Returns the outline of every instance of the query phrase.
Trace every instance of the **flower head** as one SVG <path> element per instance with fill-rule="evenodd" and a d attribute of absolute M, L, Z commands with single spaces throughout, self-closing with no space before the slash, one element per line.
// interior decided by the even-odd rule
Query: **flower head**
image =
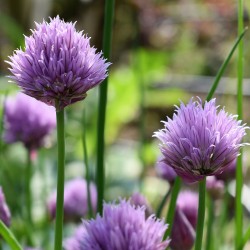
<path fill-rule="evenodd" d="M 13 143 L 19 141 L 23 143 L 29 150 L 33 150 L 43 146 L 45 137 L 56 127 L 56 115 L 54 107 L 49 107 L 43 103 L 19 92 L 15 98 L 8 98 L 5 103 L 4 112 L 5 131 L 4 136 L 4 140 L 8 143 Z"/>
<path fill-rule="evenodd" d="M 136 193 L 133 193 L 130 199 L 130 203 L 133 205 L 138 206 L 143 206 L 145 207 L 145 211 L 146 217 L 151 216 L 149 215 L 153 214 L 153 210 L 145 196 L 138 192 L 134 192 Z"/>
<path fill-rule="evenodd" d="M 170 245 L 172 250 L 180 250 L 184 249 L 187 250 L 192 249 L 195 239 L 195 232 L 197 220 L 198 212 L 198 194 L 191 191 L 186 190 L 180 192 L 177 199 L 176 208 L 171 236 L 171 240 Z"/>
<path fill-rule="evenodd" d="M 225 186 L 223 181 L 222 180 L 218 180 L 215 176 L 209 176 L 208 178 L 207 176 L 206 187 L 208 192 L 212 199 L 213 198 L 215 200 L 221 198 L 223 195 L 225 190 Z"/>
<path fill-rule="evenodd" d="M 10 226 L 10 224 L 11 216 L 10 211 L 6 203 L 5 197 L 1 187 L 0 188 L 0 218 L 4 223 L 6 226 Z"/>
<path fill-rule="evenodd" d="M 159 176 L 163 179 L 167 181 L 171 184 L 173 184 L 175 179 L 177 175 L 174 169 L 166 163 L 165 164 L 164 157 L 160 157 L 156 163 L 156 171 Z"/>
<path fill-rule="evenodd" d="M 171 235 L 171 239 L 170 246 L 172 250 L 184 250 L 182 249 L 188 250 L 192 249 L 195 239 L 195 231 L 193 227 L 188 220 L 184 213 L 178 208 L 177 208 L 175 212 L 174 220 Z"/>
<path fill-rule="evenodd" d="M 137 250 L 141 249 L 148 250 L 164 250 L 169 244 L 169 240 L 162 241 L 164 233 L 167 228 L 163 221 L 156 219 L 153 215 L 145 219 L 145 208 L 131 205 L 129 201 L 121 200 L 119 204 L 104 204 L 103 217 L 98 215 L 95 220 L 85 221 L 84 223 L 86 231 L 82 235 L 80 239 L 80 246 L 79 250 L 87 250 L 91 249 L 96 250 L 100 249 L 105 250 Z"/>
<path fill-rule="evenodd" d="M 224 109 L 218 110 L 214 99 L 208 102 L 203 105 L 201 100 L 195 101 L 192 98 L 187 105 L 182 104 L 176 110 L 176 114 L 174 114 L 173 119 L 168 118 L 167 122 L 164 122 L 165 128 L 159 131 L 154 134 L 162 143 L 160 147 L 164 160 L 169 166 L 173 167 L 177 174 L 187 181 L 194 182 L 203 179 L 205 176 L 218 174 L 222 172 L 234 162 L 239 153 L 239 150 L 244 144 L 240 142 L 245 134 L 246 126 L 241 124 L 241 121 L 236 120 L 236 116 L 227 114 Z"/>
<path fill-rule="evenodd" d="M 190 223 L 193 227 L 194 229 L 196 228 L 198 213 L 198 194 L 195 192 L 186 190 L 179 193 L 176 204 L 177 209 L 180 209 L 184 214 L 187 218 Z"/>
<path fill-rule="evenodd" d="M 87 214 L 88 210 L 88 202 L 87 187 L 87 183 L 85 179 L 80 178 L 76 178 L 76 179 L 69 180 L 69 181 L 65 183 L 64 196 L 64 217 L 65 221 L 72 221 L 79 220 Z M 56 191 L 54 191 L 49 198 L 48 203 L 48 209 L 50 217 L 54 219 L 55 218 L 56 208 Z M 97 195 L 96 186 L 92 183 L 90 183 L 90 188 L 91 202 L 92 208 L 95 212 L 96 208 L 97 200 Z"/>
<path fill-rule="evenodd" d="M 228 166 L 226 170 L 221 173 L 217 174 L 216 177 L 218 179 L 227 182 L 225 181 L 229 181 L 235 178 L 236 177 L 236 173 L 237 161 L 235 160 L 229 167 Z M 243 170 L 244 172 L 244 169 Z"/>
<path fill-rule="evenodd" d="M 68 105 L 86 98 L 86 92 L 90 89 L 101 83 L 107 76 L 107 68 L 109 65 L 103 58 L 101 53 L 96 53 L 96 49 L 90 46 L 90 39 L 81 32 L 77 32 L 75 28 L 75 23 L 69 23 L 62 20 L 57 16 L 48 23 L 44 21 L 40 24 L 36 23 L 36 29 L 32 33 L 30 37 L 25 37 L 25 50 L 16 50 L 13 56 L 9 57 L 10 70 L 14 76 L 10 77 L 22 88 L 24 93 L 55 107 L 61 109 Z"/>

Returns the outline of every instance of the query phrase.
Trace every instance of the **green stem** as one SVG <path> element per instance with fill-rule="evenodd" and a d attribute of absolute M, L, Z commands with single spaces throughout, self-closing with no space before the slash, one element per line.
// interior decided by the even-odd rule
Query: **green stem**
<path fill-rule="evenodd" d="M 86 125 L 86 119 L 85 108 L 83 111 L 83 124 L 82 135 L 83 151 L 84 157 L 84 161 L 86 172 L 85 176 L 87 183 L 87 196 L 88 208 L 88 212 L 89 218 L 92 218 L 93 216 L 93 210 L 91 202 L 90 182 L 89 164 L 88 159 L 87 147 L 86 138 L 86 133 L 85 131 L 87 126 Z"/>
<path fill-rule="evenodd" d="M 241 248 L 242 239 L 243 231 L 243 212 L 241 199 L 242 197 L 243 175 L 242 170 L 242 154 L 237 158 L 236 179 L 236 205 L 235 226 L 235 230 L 236 234 L 235 241 L 235 249 L 240 250 Z M 237 71 L 238 75 L 237 94 L 237 107 L 238 119 L 242 121 L 243 113 L 242 103 L 243 99 L 243 42 L 242 40 L 239 44 L 238 49 L 238 64 Z M 241 34 L 243 31 L 243 24 L 244 26 L 243 19 L 244 12 L 243 7 L 243 0 L 238 0 L 238 34 Z"/>
<path fill-rule="evenodd" d="M 104 157 L 105 139 L 105 126 L 106 108 L 107 98 L 108 76 L 100 86 L 100 92 L 99 101 L 98 114 L 97 137 L 97 163 L 96 180 L 98 196 L 97 210 L 101 215 L 102 213 L 103 201 L 104 197 L 105 175 Z M 105 58 L 110 59 L 111 49 L 112 29 L 113 25 L 114 7 L 114 0 L 106 0 L 105 3 L 104 29 L 103 38 L 103 53 Z"/>
<path fill-rule="evenodd" d="M 26 203 L 27 219 L 29 226 L 32 225 L 32 216 L 31 209 L 32 205 L 31 190 L 30 184 L 31 186 L 32 169 L 31 152 L 30 150 L 27 150 L 27 157 L 26 174 L 25 186 L 26 196 Z"/>
<path fill-rule="evenodd" d="M 57 180 L 57 196 L 56 209 L 55 236 L 54 249 L 56 250 L 60 250 L 62 249 L 63 229 L 63 225 L 64 193 L 64 178 L 65 156 L 65 146 L 64 125 L 64 109 L 56 112 L 57 124 L 57 139 L 58 159 Z"/>
<path fill-rule="evenodd" d="M 12 250 L 22 250 L 22 248 L 18 241 L 16 239 L 12 232 L 6 227 L 4 223 L 0 220 L 0 233 L 6 242 L 8 243 Z"/>
<path fill-rule="evenodd" d="M 241 247 L 243 231 L 243 212 L 241 199 L 242 195 L 243 178 L 242 167 L 242 159 L 241 155 L 240 155 L 237 160 L 236 177 L 236 196 L 235 203 L 236 201 L 235 222 L 236 237 L 235 240 L 235 249 L 238 250 L 242 249 Z M 242 154 L 242 149 L 241 152 Z"/>
<path fill-rule="evenodd" d="M 212 198 L 208 196 L 208 220 L 207 227 L 206 244 L 206 248 L 204 249 L 209 250 L 211 250 L 213 245 L 213 240 L 212 242 L 213 236 L 212 238 L 213 234 L 212 236 L 213 229 L 212 231 L 213 227 L 214 217 L 214 202 Z"/>
<path fill-rule="evenodd" d="M 170 186 L 170 187 L 164 196 L 160 204 L 159 205 L 159 206 L 156 212 L 156 217 L 159 218 L 160 218 L 162 211 L 166 203 L 166 202 L 172 191 L 172 186 Z"/>
<path fill-rule="evenodd" d="M 178 176 L 177 176 L 174 183 L 172 190 L 172 193 L 169 208 L 168 213 L 166 219 L 166 223 L 168 224 L 168 228 L 165 233 L 164 235 L 164 239 L 165 239 L 169 236 L 170 236 L 172 229 L 174 219 L 176 204 L 177 199 L 181 186 L 182 181 L 180 177 Z"/>
<path fill-rule="evenodd" d="M 203 229 L 204 227 L 205 210 L 206 190 L 206 176 L 204 179 L 199 182 L 199 202 L 198 215 L 198 219 L 196 229 L 196 237 L 195 246 L 195 250 L 201 250 L 202 248 Z"/>

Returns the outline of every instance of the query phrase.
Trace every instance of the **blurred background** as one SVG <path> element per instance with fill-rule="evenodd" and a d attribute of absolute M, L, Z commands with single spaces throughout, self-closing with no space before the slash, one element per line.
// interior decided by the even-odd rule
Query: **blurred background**
<path fill-rule="evenodd" d="M 154 209 L 167 190 L 168 184 L 157 177 L 154 166 L 159 155 L 158 142 L 152 136 L 154 132 L 163 127 L 160 121 L 172 116 L 175 104 L 178 105 L 180 101 L 187 102 L 191 96 L 206 96 L 217 72 L 233 45 L 237 37 L 237 2 L 232 0 L 116 0 L 115 15 L 109 85 L 106 128 L 106 176 L 106 200 L 112 200 L 118 197 L 129 197 L 134 191 L 139 191 L 146 195 Z M 30 35 L 35 23 L 58 15 L 66 21 L 76 22 L 76 28 L 91 36 L 91 44 L 101 52 L 103 31 L 104 1 L 100 0 L 0 0 L 0 78 L 1 112 L 3 113 L 2 105 L 5 97 L 16 93 L 19 89 L 5 77 L 9 74 L 8 66 L 5 62 L 14 50 L 24 46 L 24 35 Z M 67 107 L 66 112 L 66 179 L 85 175 L 85 170 L 83 161 L 82 128 L 87 134 L 87 146 L 92 178 L 94 178 L 96 138 L 98 88 L 90 91 L 86 100 Z M 1 142 L 1 164 L 2 172 L 0 180 L 14 219 L 12 225 L 17 235 L 23 233 L 23 224 L 20 211 L 20 205 L 23 201 L 22 192 L 23 188 L 22 171 L 26 164 L 25 150 L 21 144 L 7 145 Z M 40 150 L 34 164 L 32 184 L 34 202 L 33 207 L 33 217 L 41 231 L 45 227 L 46 199 L 49 193 L 55 188 L 56 164 L 55 134 L 48 142 L 46 147 Z M 227 111 L 236 113 L 237 53 L 230 62 L 216 93 L 219 105 L 226 106 Z M 250 91 L 250 32 L 245 34 L 244 111 L 244 121 L 250 123 L 250 114 L 248 110 Z M 244 18 L 245 26 L 249 26 L 250 2 L 245 0 Z M 83 110 L 86 110 L 86 125 L 83 129 Z M 250 212 L 249 203 L 245 208 Z M 250 164 L 247 159 L 245 168 Z M 48 240 L 49 234 L 42 241 Z"/>

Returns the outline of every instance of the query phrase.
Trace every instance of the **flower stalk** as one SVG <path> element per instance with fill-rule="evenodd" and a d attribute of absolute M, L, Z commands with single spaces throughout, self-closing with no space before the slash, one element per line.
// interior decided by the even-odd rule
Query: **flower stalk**
<path fill-rule="evenodd" d="M 158 218 L 160 218 L 162 211 L 166 203 L 166 202 L 171 194 L 172 188 L 172 186 L 170 186 L 170 187 L 167 191 L 160 203 L 158 209 L 157 207 L 156 216 Z"/>
<path fill-rule="evenodd" d="M 104 158 L 105 151 L 104 153 L 105 145 L 105 132 L 106 110 L 107 99 L 108 81 L 108 76 L 100 86 L 100 91 L 99 102 L 98 113 L 97 136 L 97 164 L 96 169 L 97 167 L 96 174 L 97 172 L 96 180 L 98 195 L 97 212 L 102 213 L 104 195 L 105 179 L 105 171 Z M 103 53 L 105 58 L 110 59 L 111 51 L 112 30 L 113 24 L 114 10 L 114 6 L 115 0 L 106 0 L 105 3 L 104 27 L 103 38 Z"/>
<path fill-rule="evenodd" d="M 176 204 L 177 199 L 181 186 L 182 181 L 180 177 L 178 176 L 177 176 L 174 183 L 172 190 L 172 193 L 169 208 L 168 213 L 166 218 L 166 222 L 169 226 L 164 235 L 164 239 L 171 235 L 172 228 L 174 219 Z"/>
<path fill-rule="evenodd" d="M 55 236 L 54 249 L 56 250 L 60 250 L 62 249 L 63 229 L 63 220 L 64 214 L 63 210 L 64 204 L 64 186 L 65 156 L 65 152 L 64 121 L 64 109 L 60 110 L 57 110 L 56 114 L 57 122 L 57 142 L 58 158 L 57 179 L 57 196 L 56 209 Z"/>

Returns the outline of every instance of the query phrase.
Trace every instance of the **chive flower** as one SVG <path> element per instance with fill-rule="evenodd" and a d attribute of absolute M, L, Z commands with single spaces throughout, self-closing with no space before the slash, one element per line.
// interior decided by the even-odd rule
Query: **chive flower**
<path fill-rule="evenodd" d="M 88 203 L 87 184 L 86 180 L 82 178 L 76 178 L 71 180 L 70 180 L 65 183 L 64 196 L 64 220 L 68 222 L 69 221 L 80 221 L 83 217 L 87 215 L 88 211 Z M 50 196 L 47 203 L 48 212 L 51 219 L 54 219 L 56 215 L 56 202 L 57 194 L 55 190 Z M 91 204 L 93 211 L 96 211 L 97 201 L 97 192 L 96 187 L 91 181 L 90 188 Z"/>
<path fill-rule="evenodd" d="M 176 204 L 176 208 L 175 213 L 171 235 L 171 239 L 170 246 L 172 250 L 180 250 L 184 249 L 187 250 L 191 250 L 195 241 L 196 231 L 196 227 L 198 215 L 198 195 L 196 192 L 185 190 L 179 193 Z"/>
<path fill-rule="evenodd" d="M 206 187 L 207 191 L 212 199 L 215 200 L 220 199 L 223 195 L 225 191 L 225 186 L 223 181 L 218 179 L 214 176 L 209 176 L 207 179 L 206 183 Z"/>
<path fill-rule="evenodd" d="M 196 227 L 198 216 L 198 193 L 192 191 L 186 190 L 184 190 L 179 193 L 176 204 L 177 209 L 180 209 L 184 214 L 187 218 L 190 223 L 193 227 L 195 230 L 196 228 Z"/>
<path fill-rule="evenodd" d="M 174 221 L 172 230 L 171 235 L 171 239 L 170 246 L 172 250 L 183 250 L 183 249 L 187 250 L 191 250 L 194 244 L 196 234 L 194 229 L 183 212 L 178 208 L 177 208 L 175 212 Z"/>
<path fill-rule="evenodd" d="M 167 227 L 162 220 L 156 219 L 154 215 L 152 215 L 146 219 L 145 216 L 145 208 L 143 207 L 131 205 L 130 201 L 121 200 L 119 204 L 104 204 L 103 212 L 103 216 L 97 215 L 96 219 L 83 222 L 85 228 L 82 232 L 82 235 L 77 236 L 78 243 L 79 248 L 73 250 L 87 250 L 91 249 L 96 250 L 100 249 L 105 250 L 136 250 L 140 249 L 151 250 L 165 250 L 169 244 L 169 240 L 163 240 L 164 232 L 166 231 Z M 73 246 L 77 245 L 75 241 Z"/>
<path fill-rule="evenodd" d="M 55 106 L 58 111 L 75 102 L 82 100 L 87 96 L 86 92 L 90 89 L 101 83 L 107 76 L 107 69 L 110 64 L 102 57 L 102 53 L 96 53 L 96 49 L 90 46 L 90 39 L 81 32 L 77 32 L 75 28 L 75 23 L 62 21 L 58 15 L 55 19 L 50 18 L 50 22 L 35 23 L 36 27 L 32 32 L 31 36 L 25 38 L 25 50 L 17 49 L 9 59 L 10 70 L 13 75 L 9 77 L 16 82 L 18 86 L 20 86 L 24 93 L 37 99 L 49 105 Z"/>
<path fill-rule="evenodd" d="M 226 113 L 224 109 L 218 110 L 215 99 L 202 103 L 201 98 L 194 102 L 193 97 L 187 105 L 181 103 L 180 107 L 176 107 L 176 112 L 171 120 L 169 117 L 164 123 L 164 129 L 160 130 L 153 135 L 161 141 L 160 149 L 164 157 L 164 162 L 173 168 L 178 175 L 188 182 L 193 182 L 201 180 L 206 176 L 219 174 L 228 168 L 235 160 L 239 154 L 239 149 L 246 144 L 241 142 L 243 137 L 246 133 L 247 128 L 245 124 L 242 125 L 242 121 L 236 120 L 237 116 Z"/>
<path fill-rule="evenodd" d="M 7 143 L 22 142 L 28 150 L 35 150 L 39 148 L 45 144 L 46 138 L 56 127 L 56 116 L 55 109 L 22 93 L 18 93 L 15 97 L 8 97 L 4 105 L 4 125 L 5 129 L 4 134 L 4 139 Z"/>
<path fill-rule="evenodd" d="M 157 175 L 161 178 L 167 181 L 172 185 L 173 185 L 177 175 L 173 168 L 164 162 L 164 157 L 159 157 L 159 159 L 157 161 L 155 166 Z"/>
<path fill-rule="evenodd" d="M 143 206 L 145 207 L 145 211 L 146 217 L 148 217 L 153 214 L 153 210 L 148 201 L 146 197 L 140 193 L 138 192 L 136 192 L 132 194 L 130 198 L 130 202 L 132 205 L 139 206 Z"/>
<path fill-rule="evenodd" d="M 236 172 L 237 162 L 235 159 L 235 162 L 229 166 L 226 170 L 221 173 L 216 175 L 216 178 L 219 180 L 223 180 L 221 181 L 227 182 L 232 180 L 235 179 L 236 175 Z M 243 172 L 245 172 L 244 166 L 243 168 Z"/>

